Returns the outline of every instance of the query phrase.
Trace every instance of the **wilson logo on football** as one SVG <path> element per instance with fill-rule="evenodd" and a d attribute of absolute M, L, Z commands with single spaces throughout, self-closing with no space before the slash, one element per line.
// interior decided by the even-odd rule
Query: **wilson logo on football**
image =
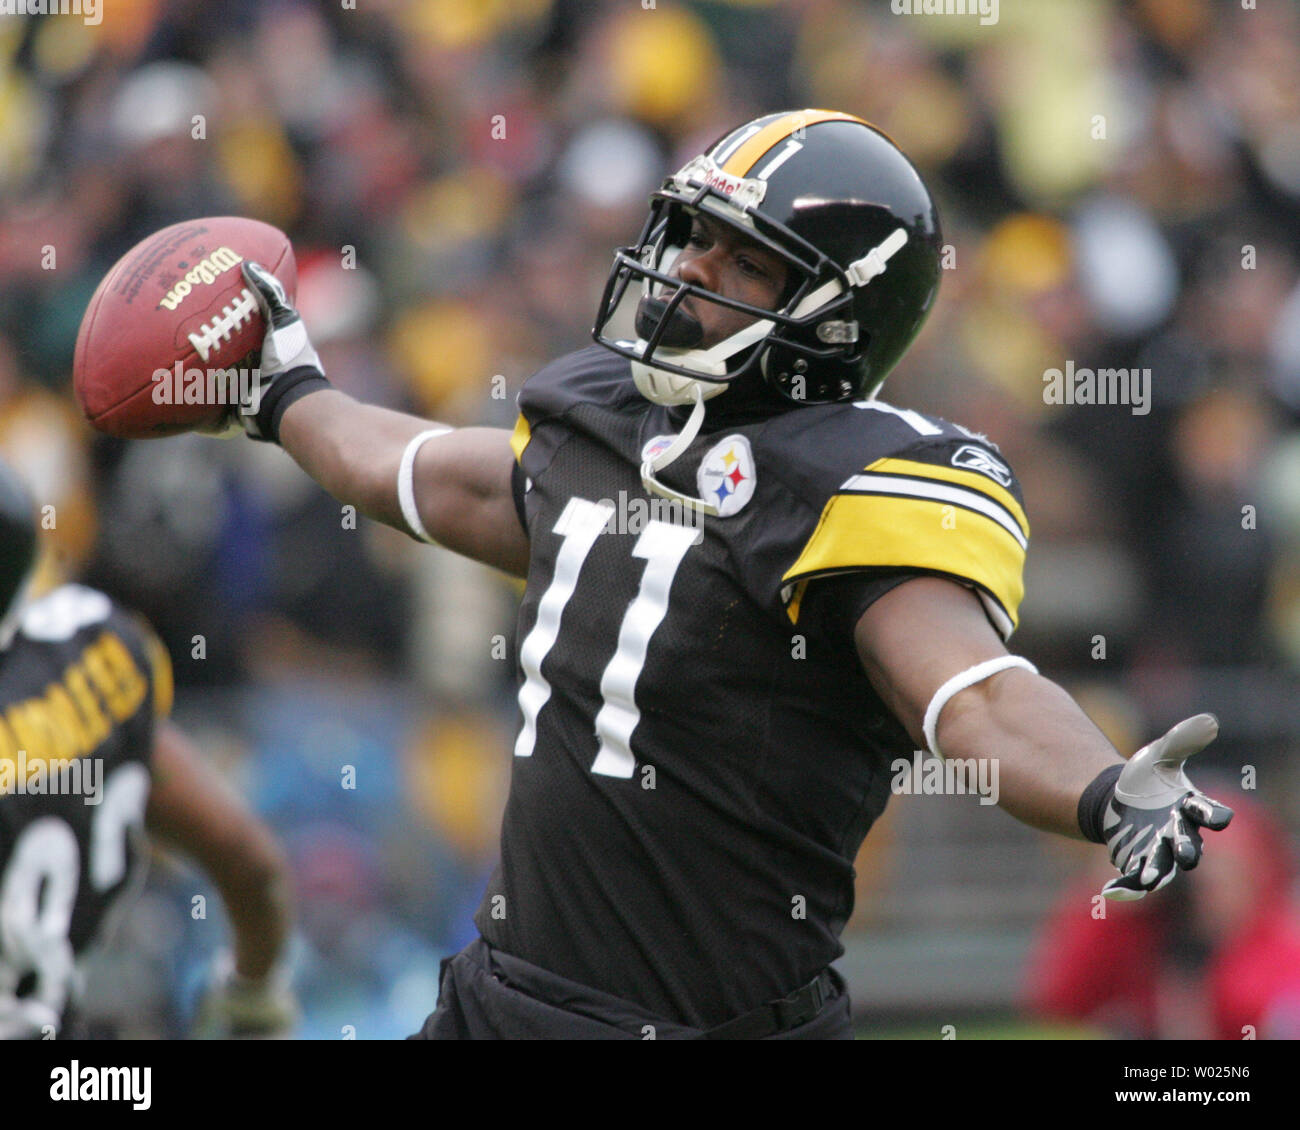
<path fill-rule="evenodd" d="M 188 270 L 183 278 L 175 283 L 164 297 L 160 300 L 159 307 L 172 311 L 176 309 L 195 287 L 202 285 L 211 285 L 224 273 L 242 262 L 243 257 L 224 245 L 202 259 L 192 268 Z"/>
<path fill-rule="evenodd" d="M 1011 471 L 1007 466 L 983 449 L 970 445 L 964 445 L 953 454 L 951 461 L 952 465 L 964 469 L 975 471 L 993 479 L 1004 487 L 1009 487 L 1012 481 Z"/>

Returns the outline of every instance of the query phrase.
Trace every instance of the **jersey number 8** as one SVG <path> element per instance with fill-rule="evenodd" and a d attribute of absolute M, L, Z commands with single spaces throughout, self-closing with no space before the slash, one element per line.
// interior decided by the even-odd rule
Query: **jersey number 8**
<path fill-rule="evenodd" d="M 30 822 L 17 837 L 0 880 L 0 1039 L 25 1038 L 56 1031 L 73 986 L 77 968 L 69 934 L 80 881 L 81 861 L 77 837 L 72 827 L 59 816 L 45 815 Z M 103 797 L 91 821 L 87 863 L 91 887 L 98 893 L 108 891 L 125 877 L 128 865 L 128 835 L 142 826 L 149 790 L 149 774 L 142 764 L 129 764 L 118 767 L 106 780 Z M 21 998 L 17 995 L 21 982 L 34 976 L 34 982 Z"/>

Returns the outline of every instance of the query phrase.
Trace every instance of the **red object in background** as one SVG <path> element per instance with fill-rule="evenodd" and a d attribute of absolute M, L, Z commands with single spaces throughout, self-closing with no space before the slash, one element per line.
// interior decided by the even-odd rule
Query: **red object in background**
<path fill-rule="evenodd" d="M 1090 913 L 1098 888 L 1090 883 L 1072 888 L 1051 915 L 1038 939 L 1029 966 L 1026 1004 L 1038 1016 L 1089 1022 L 1135 1038 L 1185 1038 L 1193 1033 L 1171 1028 L 1168 1017 L 1178 1015 L 1165 998 L 1179 991 L 1193 996 L 1210 1038 L 1236 1041 L 1251 1033 L 1260 1038 L 1300 1038 L 1300 1017 L 1292 1005 L 1300 996 L 1300 909 L 1291 893 L 1290 842 L 1265 811 L 1237 795 L 1229 802 L 1236 812 L 1230 827 L 1219 833 L 1202 832 L 1206 850 L 1197 869 L 1174 878 L 1188 904 L 1184 915 L 1170 914 L 1172 887 L 1134 903 L 1106 903 L 1106 919 L 1094 919 Z M 1195 971 L 1174 961 L 1175 943 L 1189 941 L 1205 948 L 1205 962 Z"/>
<path fill-rule="evenodd" d="M 263 319 L 240 273 L 240 261 L 253 259 L 276 274 L 292 301 L 296 291 L 296 265 L 288 238 L 272 225 L 239 217 L 211 217 L 174 224 L 141 241 L 118 261 L 99 285 L 84 314 L 74 356 L 73 387 L 83 413 L 95 429 L 123 438 L 152 438 L 219 424 L 234 398 L 228 388 L 207 378 L 210 370 L 252 368 L 264 335 Z M 167 371 L 167 379 L 155 379 L 159 369 Z"/>

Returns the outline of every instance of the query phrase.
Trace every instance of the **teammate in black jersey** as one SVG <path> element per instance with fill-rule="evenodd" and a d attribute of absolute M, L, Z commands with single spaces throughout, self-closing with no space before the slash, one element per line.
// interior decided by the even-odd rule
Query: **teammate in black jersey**
<path fill-rule="evenodd" d="M 144 878 L 142 828 L 156 841 L 176 847 L 203 868 L 219 890 L 233 928 L 233 955 L 200 1005 L 205 1035 L 285 1034 L 292 1028 L 297 1006 L 277 967 L 290 931 L 287 865 L 272 835 L 205 765 L 178 728 L 167 720 L 172 694 L 170 659 L 149 626 L 92 589 L 68 584 L 30 602 L 24 596 L 38 553 L 32 502 L 13 471 L 0 462 L 0 1039 L 38 1039 L 75 1037 L 80 958 L 106 934 Z"/>
<path fill-rule="evenodd" d="M 278 442 L 328 490 L 388 524 L 528 579 L 519 619 L 520 729 L 498 867 L 476 918 L 482 938 L 446 964 L 438 1006 L 421 1033 L 428 1037 L 846 1037 L 852 1033 L 844 987 L 828 969 L 852 906 L 852 859 L 890 794 L 890 761 L 919 747 L 960 759 L 997 758 L 1002 807 L 1039 828 L 1105 842 L 1122 873 L 1106 889 L 1112 897 L 1142 897 L 1200 857 L 1199 827 L 1221 828 L 1232 814 L 1192 788 L 1181 763 L 1215 736 L 1210 715 L 1190 719 L 1125 763 L 1067 694 L 1004 648 L 1017 620 L 1029 528 L 1018 483 L 999 451 L 982 436 L 876 399 L 880 384 L 917 333 L 937 294 L 941 240 L 934 206 L 920 176 L 888 137 L 851 114 L 810 110 L 766 116 L 733 129 L 663 184 L 638 241 L 618 253 L 597 315 L 594 346 L 547 366 L 524 386 L 516 430 L 448 429 L 355 401 L 328 386 L 302 326 L 275 280 L 253 263 L 243 268 L 271 324 L 262 352 L 262 402 L 238 420 L 254 438 Z"/>

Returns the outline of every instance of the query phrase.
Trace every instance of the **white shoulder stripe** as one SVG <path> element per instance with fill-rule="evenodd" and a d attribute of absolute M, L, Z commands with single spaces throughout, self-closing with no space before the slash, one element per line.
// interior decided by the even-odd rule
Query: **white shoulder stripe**
<path fill-rule="evenodd" d="M 860 474 L 851 477 L 840 488 L 841 492 L 889 494 L 956 504 L 981 513 L 998 523 L 1015 539 L 1022 549 L 1027 549 L 1027 540 L 1016 520 L 1007 509 L 987 496 L 973 490 L 954 485 L 890 475 Z"/>

